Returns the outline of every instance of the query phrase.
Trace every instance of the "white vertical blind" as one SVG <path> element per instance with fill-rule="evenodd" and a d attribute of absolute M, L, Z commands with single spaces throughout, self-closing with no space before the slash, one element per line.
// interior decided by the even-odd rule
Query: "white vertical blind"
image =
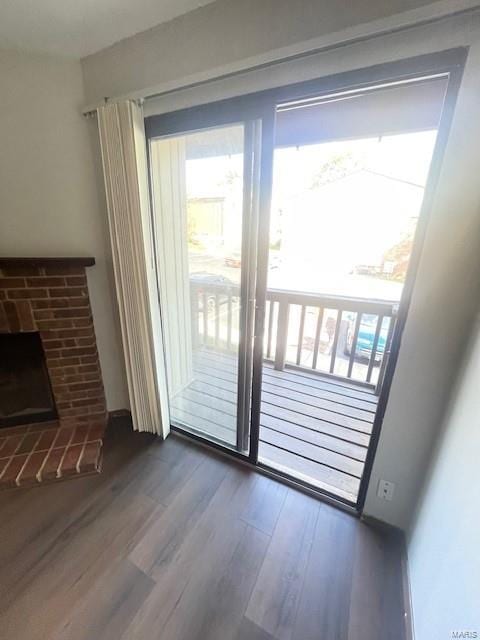
<path fill-rule="evenodd" d="M 186 147 L 184 135 L 165 139 L 153 140 L 150 145 L 150 155 L 152 167 L 152 187 L 153 215 L 157 245 L 157 259 L 161 305 L 170 396 L 174 396 L 193 381 L 192 360 L 192 345 L 190 285 L 189 281 L 186 178 Z"/>
<path fill-rule="evenodd" d="M 130 100 L 100 107 L 97 111 L 107 201 L 108 215 L 116 287 L 133 425 L 136 430 L 155 433 L 165 438 L 169 431 L 168 397 L 167 392 L 160 317 L 152 241 L 145 139 L 142 108 Z"/>

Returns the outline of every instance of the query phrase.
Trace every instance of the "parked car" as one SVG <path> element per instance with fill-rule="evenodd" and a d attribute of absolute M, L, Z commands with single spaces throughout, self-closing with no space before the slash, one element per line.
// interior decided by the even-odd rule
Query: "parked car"
<path fill-rule="evenodd" d="M 378 316 L 373 314 L 363 314 L 359 329 L 355 353 L 355 359 L 370 359 L 374 343 L 377 324 Z M 375 362 L 380 362 L 384 354 L 389 324 L 389 318 L 384 318 L 380 332 L 375 357 Z M 349 318 L 348 323 L 347 333 L 344 351 L 346 355 L 350 355 L 353 343 L 356 319 L 356 315 L 352 314 Z"/>
<path fill-rule="evenodd" d="M 241 254 L 238 252 L 234 252 L 231 254 L 226 256 L 224 260 L 225 265 L 231 267 L 236 268 L 240 268 L 241 266 Z"/>
<path fill-rule="evenodd" d="M 212 274 L 207 272 L 197 272 L 190 275 L 190 282 L 195 284 L 196 292 L 198 297 L 199 311 L 203 312 L 204 294 L 207 295 L 208 312 L 215 310 L 216 296 L 218 296 L 218 302 L 219 306 L 226 304 L 229 297 L 227 293 L 223 293 L 223 288 L 234 286 L 234 283 L 228 278 L 224 276 L 216 274 Z"/>
<path fill-rule="evenodd" d="M 376 265 L 361 264 L 355 266 L 352 272 L 353 274 L 360 275 L 376 276 L 381 274 L 382 270 L 380 266 Z"/>
<path fill-rule="evenodd" d="M 269 262 L 268 266 L 269 270 L 272 270 L 277 269 L 281 266 L 282 262 L 280 255 L 276 252 L 270 251 L 269 256 Z"/>

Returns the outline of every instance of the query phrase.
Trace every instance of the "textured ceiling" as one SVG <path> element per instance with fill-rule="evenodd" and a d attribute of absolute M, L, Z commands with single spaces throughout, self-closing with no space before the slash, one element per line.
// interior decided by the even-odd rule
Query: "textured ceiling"
<path fill-rule="evenodd" d="M 214 0 L 0 0 L 0 48 L 62 55 L 80 58 L 104 48 L 122 39 L 155 26 L 207 4 Z"/>

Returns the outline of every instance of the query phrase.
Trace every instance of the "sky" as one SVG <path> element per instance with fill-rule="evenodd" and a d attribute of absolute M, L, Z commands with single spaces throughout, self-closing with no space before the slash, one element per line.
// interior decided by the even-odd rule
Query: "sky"
<path fill-rule="evenodd" d="M 437 131 L 415 133 L 276 149 L 274 157 L 274 174 L 271 215 L 271 245 L 279 241 L 280 250 L 271 251 L 272 261 L 269 273 L 269 287 L 324 293 L 399 300 L 403 284 L 351 273 L 357 265 L 380 265 L 385 251 L 414 228 L 419 214 Z M 187 198 L 225 197 L 226 218 L 235 218 L 236 224 L 226 224 L 224 243 L 230 253 L 234 245 L 240 246 L 240 228 L 243 161 L 242 153 L 186 160 Z M 224 137 L 238 138 L 238 127 L 225 127 Z M 221 246 L 209 245 L 209 251 L 222 253 Z"/>
<path fill-rule="evenodd" d="M 280 266 L 269 274 L 269 287 L 399 300 L 402 290 L 402 284 L 351 274 L 357 265 L 380 266 L 386 250 L 402 239 L 408 232 L 415 228 L 420 209 L 436 136 L 436 131 L 418 133 L 280 149 L 275 150 L 273 192 L 271 218 L 271 241 L 281 239 Z M 341 168 L 331 175 L 324 170 L 335 158 Z"/>

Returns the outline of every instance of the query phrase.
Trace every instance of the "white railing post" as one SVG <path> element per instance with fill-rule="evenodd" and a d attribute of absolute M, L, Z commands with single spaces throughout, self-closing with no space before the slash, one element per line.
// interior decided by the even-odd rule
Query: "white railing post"
<path fill-rule="evenodd" d="M 288 337 L 289 307 L 290 308 L 289 302 L 282 298 L 279 302 L 279 307 L 277 325 L 277 330 L 275 354 L 274 367 L 277 370 L 283 370 L 285 365 L 287 341 Z"/>

